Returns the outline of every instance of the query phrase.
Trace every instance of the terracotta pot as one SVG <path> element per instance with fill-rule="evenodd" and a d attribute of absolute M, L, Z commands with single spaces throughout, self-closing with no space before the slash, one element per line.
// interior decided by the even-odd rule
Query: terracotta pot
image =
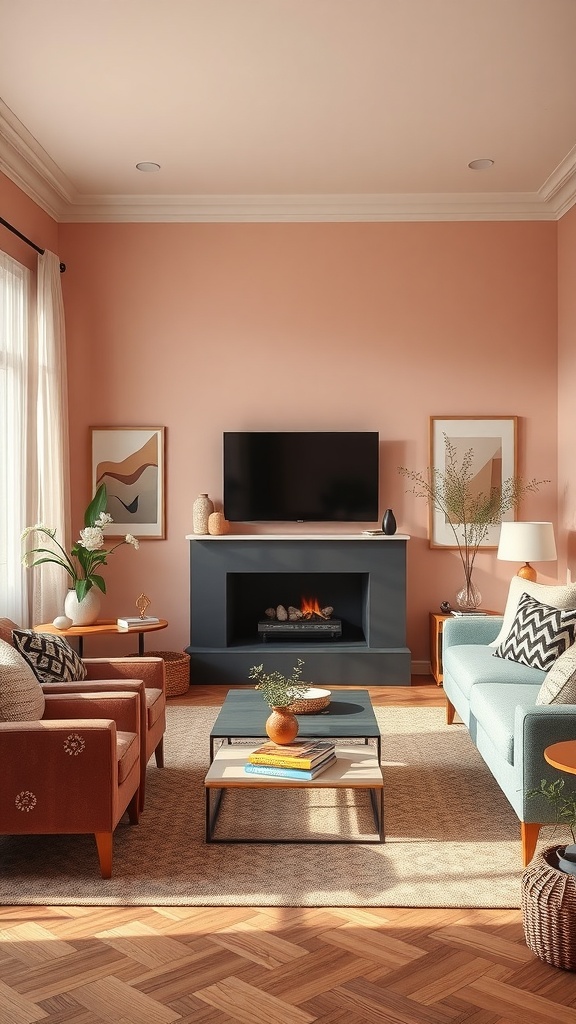
<path fill-rule="evenodd" d="M 293 741 L 298 733 L 299 725 L 296 716 L 286 707 L 271 707 L 271 713 L 267 719 L 265 724 L 266 732 L 271 741 L 278 744 L 287 744 Z"/>

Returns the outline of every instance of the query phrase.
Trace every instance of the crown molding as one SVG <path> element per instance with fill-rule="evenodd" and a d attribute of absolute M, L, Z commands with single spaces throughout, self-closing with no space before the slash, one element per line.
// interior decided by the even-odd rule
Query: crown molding
<path fill-rule="evenodd" d="M 75 192 L 69 180 L 2 100 L 0 98 L 0 169 L 39 206 L 58 222 L 72 202 L 76 199 Z"/>
<path fill-rule="evenodd" d="M 516 220 L 555 220 L 554 210 L 536 194 L 487 193 L 447 195 L 430 194 L 366 195 L 281 195 L 131 196 L 84 196 L 66 209 L 61 218 L 64 222 L 262 222 L 392 222 Z"/>
<path fill-rule="evenodd" d="M 60 223 L 153 223 L 158 222 L 229 223 L 328 222 L 389 222 L 558 220 L 576 201 L 576 146 L 535 193 L 384 194 L 278 195 L 182 195 L 176 196 L 82 195 L 5 104 L 0 99 L 0 169 L 47 213 Z"/>

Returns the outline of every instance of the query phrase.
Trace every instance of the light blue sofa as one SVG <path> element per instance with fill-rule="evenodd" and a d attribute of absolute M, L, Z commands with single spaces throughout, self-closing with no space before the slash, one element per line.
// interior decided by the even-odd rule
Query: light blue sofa
<path fill-rule="evenodd" d="M 446 711 L 448 724 L 453 724 L 455 711 L 468 728 L 471 738 L 520 820 L 523 864 L 528 864 L 534 853 L 541 825 L 555 820 L 550 804 L 543 798 L 527 798 L 527 793 L 540 785 L 541 779 L 554 780 L 563 776 L 569 789 L 575 789 L 575 776 L 564 775 L 544 761 L 543 750 L 552 743 L 576 738 L 576 704 L 557 704 L 535 705 L 546 672 L 494 656 L 494 647 L 487 646 L 496 639 L 504 619 L 497 616 L 446 619 L 443 631 L 443 686 L 447 704 Z"/>

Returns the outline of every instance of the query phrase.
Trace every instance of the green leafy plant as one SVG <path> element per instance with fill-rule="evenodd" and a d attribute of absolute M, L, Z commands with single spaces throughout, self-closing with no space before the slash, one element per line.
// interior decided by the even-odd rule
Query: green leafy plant
<path fill-rule="evenodd" d="M 501 486 L 492 486 L 488 492 L 474 489 L 475 474 L 473 470 L 474 451 L 473 447 L 468 448 L 459 462 L 456 447 L 444 432 L 445 454 L 445 468 L 428 467 L 427 473 L 399 467 L 399 473 L 412 483 L 410 492 L 427 500 L 430 507 L 441 514 L 452 531 L 464 571 L 466 593 L 469 598 L 468 605 L 473 606 L 473 593 L 472 574 L 478 549 L 488 536 L 489 528 L 500 525 L 506 512 L 517 508 L 525 492 L 536 492 L 541 485 L 550 481 L 532 479 L 526 482 L 521 477 L 510 477 L 503 481 Z"/>
<path fill-rule="evenodd" d="M 248 678 L 257 680 L 256 689 L 260 691 L 267 704 L 271 707 L 287 707 L 295 700 L 304 696 L 309 687 L 299 681 L 304 663 L 303 659 L 299 658 L 290 676 L 286 676 L 277 670 L 265 673 L 263 664 L 251 667 Z"/>
<path fill-rule="evenodd" d="M 107 557 L 125 543 L 139 549 L 139 541 L 130 534 L 109 549 L 104 549 L 104 527 L 113 522 L 112 517 L 106 512 L 107 500 L 106 486 L 102 484 L 87 508 L 84 517 L 84 528 L 80 532 L 80 536 L 69 554 L 55 538 L 56 530 L 41 523 L 23 530 L 21 539 L 24 543 L 31 534 L 39 534 L 52 542 L 54 548 L 38 547 L 27 550 L 23 555 L 22 562 L 27 569 L 49 562 L 62 566 L 71 578 L 71 585 L 75 590 L 78 600 L 82 600 L 94 585 L 106 594 L 106 583 L 98 570 L 107 564 Z"/>
<path fill-rule="evenodd" d="M 540 787 L 529 791 L 527 795 L 529 798 L 544 797 L 551 803 L 555 811 L 557 823 L 568 825 L 573 839 L 576 844 L 576 791 L 565 792 L 565 783 L 563 779 L 559 779 L 549 784 L 546 780 L 541 780 Z"/>

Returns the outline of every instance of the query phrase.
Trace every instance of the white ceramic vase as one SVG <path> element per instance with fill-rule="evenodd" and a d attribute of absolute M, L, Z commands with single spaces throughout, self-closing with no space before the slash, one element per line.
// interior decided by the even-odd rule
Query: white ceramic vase
<path fill-rule="evenodd" d="M 100 591 L 97 586 L 92 586 L 84 598 L 79 602 L 75 590 L 69 590 L 65 598 L 64 607 L 65 615 L 72 620 L 72 626 L 79 626 L 92 625 L 97 621 L 100 611 L 101 600 Z"/>

